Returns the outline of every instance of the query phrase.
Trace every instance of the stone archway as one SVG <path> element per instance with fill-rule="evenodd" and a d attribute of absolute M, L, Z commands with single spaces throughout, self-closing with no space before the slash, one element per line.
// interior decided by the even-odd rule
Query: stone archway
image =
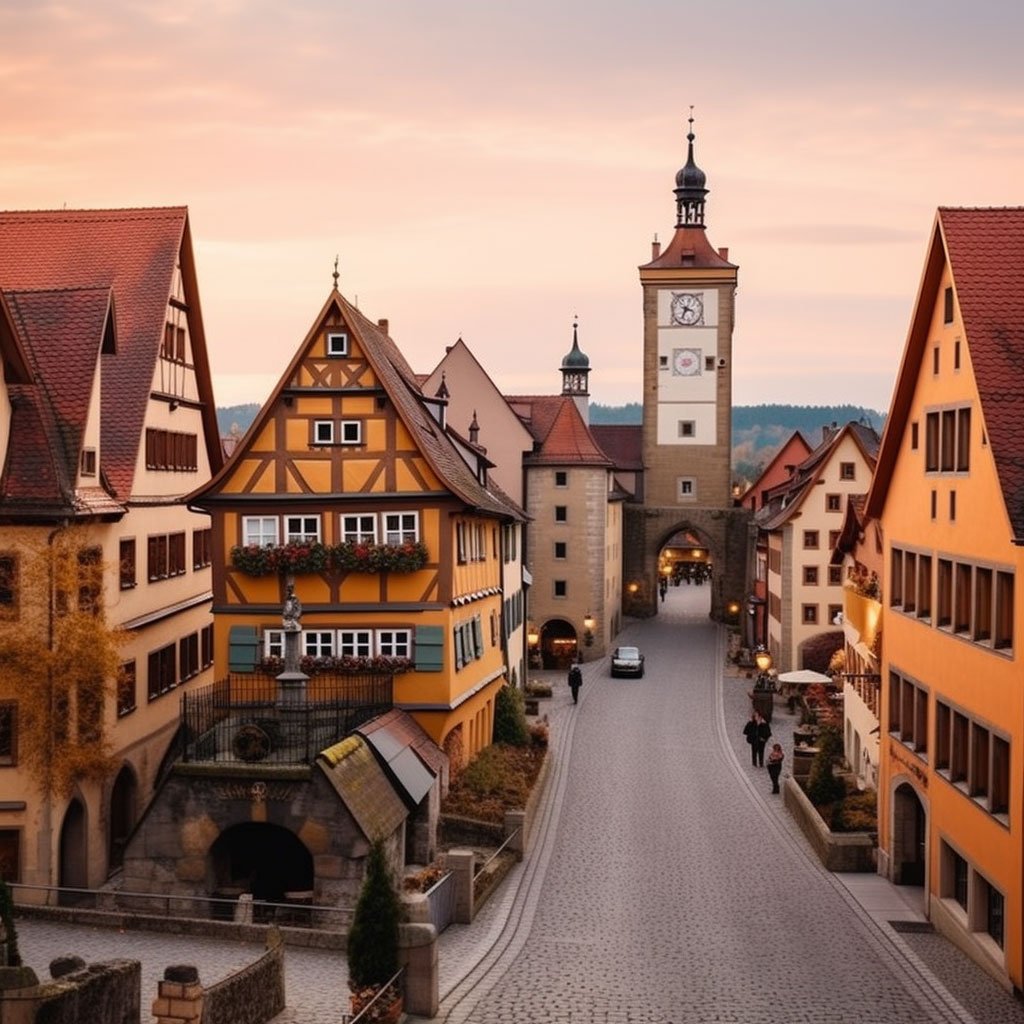
<path fill-rule="evenodd" d="M 129 765 L 124 765 L 116 776 L 111 792 L 109 809 L 108 848 L 108 875 L 123 865 L 124 848 L 137 820 L 138 783 L 134 772 Z"/>
<path fill-rule="evenodd" d="M 228 897 L 250 892 L 255 900 L 277 903 L 298 899 L 301 893 L 311 900 L 314 888 L 314 865 L 311 853 L 293 832 L 279 825 L 249 821 L 233 825 L 223 831 L 213 843 L 209 852 L 209 868 L 214 892 Z"/>
<path fill-rule="evenodd" d="M 58 886 L 62 889 L 85 889 L 88 885 L 87 828 L 87 817 L 85 808 L 81 800 L 76 797 L 71 800 L 66 810 L 61 827 L 59 841 Z M 83 898 L 82 894 L 61 891 L 58 901 L 63 905 L 74 904 Z"/>
<path fill-rule="evenodd" d="M 639 617 L 647 617 L 657 613 L 662 553 L 676 536 L 700 541 L 692 546 L 701 550 L 700 560 L 713 566 L 710 582 L 710 618 L 723 622 L 735 621 L 751 589 L 755 531 L 748 510 L 740 508 L 718 509 L 694 509 L 626 506 L 623 527 L 623 613 Z"/>
<path fill-rule="evenodd" d="M 894 790 L 892 804 L 892 839 L 891 868 L 892 880 L 896 885 L 924 886 L 926 879 L 926 865 L 927 819 L 925 809 L 917 792 L 909 782 L 903 782 Z"/>
<path fill-rule="evenodd" d="M 570 666 L 579 660 L 581 650 L 580 641 L 575 628 L 571 623 L 563 619 L 550 619 L 540 628 L 540 639 L 539 643 L 541 662 L 541 667 L 546 670 L 554 670 L 567 671 Z"/>

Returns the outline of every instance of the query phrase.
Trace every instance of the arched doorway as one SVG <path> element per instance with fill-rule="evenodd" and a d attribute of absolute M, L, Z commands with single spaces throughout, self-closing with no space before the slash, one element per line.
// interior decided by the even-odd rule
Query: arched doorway
<path fill-rule="evenodd" d="M 579 659 L 580 644 L 575 627 L 570 623 L 561 619 L 552 619 L 543 625 L 540 631 L 540 639 L 539 643 L 541 663 L 541 668 L 548 670 L 566 670 Z"/>
<path fill-rule="evenodd" d="M 230 897 L 251 892 L 254 900 L 281 903 L 303 898 L 311 900 L 314 888 L 313 858 L 306 846 L 287 828 L 263 822 L 243 822 L 227 828 L 211 846 L 209 855 L 215 893 Z"/>
<path fill-rule="evenodd" d="M 58 885 L 61 890 L 58 901 L 63 905 L 72 905 L 84 898 L 82 894 L 62 891 L 67 889 L 85 889 L 88 885 L 87 834 L 86 810 L 79 798 L 73 798 L 69 804 L 64 816 L 60 832 L 59 846 Z"/>
<path fill-rule="evenodd" d="M 675 531 L 664 540 L 658 556 L 658 584 L 659 606 L 664 605 L 675 592 L 684 591 L 688 593 L 687 603 L 698 605 L 709 614 L 711 607 L 711 586 L 714 570 L 714 564 L 711 549 L 699 532 L 690 528 L 683 528 Z"/>
<path fill-rule="evenodd" d="M 108 874 L 122 867 L 125 846 L 136 821 L 137 809 L 137 783 L 134 772 L 126 765 L 121 768 L 116 778 L 111 793 L 110 804 L 108 840 Z"/>
<path fill-rule="evenodd" d="M 904 782 L 897 787 L 893 795 L 892 852 L 892 880 L 895 884 L 913 886 L 925 885 L 927 821 L 924 807 L 915 789 L 908 783 Z"/>

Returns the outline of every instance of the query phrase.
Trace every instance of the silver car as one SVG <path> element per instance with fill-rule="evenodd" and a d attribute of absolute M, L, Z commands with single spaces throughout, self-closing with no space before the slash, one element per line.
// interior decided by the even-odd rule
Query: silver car
<path fill-rule="evenodd" d="M 613 650 L 611 657 L 611 677 L 629 676 L 644 677 L 644 657 L 637 646 L 619 646 Z"/>

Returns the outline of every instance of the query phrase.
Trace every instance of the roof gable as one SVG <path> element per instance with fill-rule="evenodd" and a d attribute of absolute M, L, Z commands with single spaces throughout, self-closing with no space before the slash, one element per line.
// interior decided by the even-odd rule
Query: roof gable
<path fill-rule="evenodd" d="M 102 382 L 104 471 L 114 491 L 123 498 L 130 495 L 156 361 L 164 334 L 167 306 L 175 270 L 180 262 L 194 352 L 198 388 L 203 407 L 204 430 L 211 467 L 220 466 L 221 458 L 186 210 L 182 207 L 142 209 L 0 212 L 0 289 L 24 290 L 108 288 L 113 292 L 118 312 L 118 353 L 105 367 Z"/>
<path fill-rule="evenodd" d="M 612 468 L 612 462 L 600 447 L 582 417 L 572 396 L 560 395 L 556 396 L 511 396 L 506 400 L 534 437 L 534 451 L 525 457 L 528 463 L 593 465 Z"/>
<path fill-rule="evenodd" d="M 11 441 L 3 476 L 4 507 L 9 511 L 70 515 L 88 509 L 76 500 L 75 486 L 81 450 L 102 349 L 112 346 L 113 300 L 110 288 L 93 288 L 7 292 L 7 303 L 32 371 L 33 384 L 19 387 L 12 414 Z"/>
<path fill-rule="evenodd" d="M 272 393 L 259 412 L 229 462 L 208 485 L 191 495 L 189 500 L 199 503 L 219 492 L 243 460 L 260 445 L 264 451 L 279 446 L 281 440 L 270 436 L 276 410 L 299 395 L 314 394 L 321 385 L 337 392 L 339 380 L 347 394 L 363 392 L 391 402 L 400 423 L 441 485 L 470 507 L 494 514 L 518 518 L 522 513 L 495 489 L 481 482 L 460 453 L 444 426 L 429 410 L 416 376 L 397 346 L 381 327 L 372 323 L 335 289 L 330 295 Z M 327 332 L 346 335 L 346 354 L 329 358 L 322 349 Z"/>
<path fill-rule="evenodd" d="M 1024 407 L 1024 320 L 1024 208 L 938 208 L 882 442 L 875 479 L 868 498 L 868 514 L 880 518 L 901 445 L 928 344 L 929 331 L 945 266 L 949 267 L 985 427 L 1013 535 L 1019 541 L 1024 539 L 1024 433 L 1019 426 Z"/>

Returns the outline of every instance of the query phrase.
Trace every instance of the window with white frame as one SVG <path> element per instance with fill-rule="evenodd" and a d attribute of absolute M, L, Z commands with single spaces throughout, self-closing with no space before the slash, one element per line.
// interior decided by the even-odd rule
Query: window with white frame
<path fill-rule="evenodd" d="M 285 543 L 318 543 L 320 539 L 320 518 L 318 514 L 311 516 L 285 516 Z"/>
<path fill-rule="evenodd" d="M 303 632 L 303 653 L 308 656 L 315 657 L 327 657 L 334 654 L 334 631 L 326 630 L 308 630 Z"/>
<path fill-rule="evenodd" d="M 244 516 L 243 521 L 243 545 L 248 546 L 253 545 L 263 547 L 278 544 L 278 516 Z"/>
<path fill-rule="evenodd" d="M 418 512 L 398 512 L 396 513 L 385 513 L 383 517 L 384 539 L 385 543 L 394 544 L 419 541 Z"/>
<path fill-rule="evenodd" d="M 692 499 L 696 497 L 696 480 L 693 478 L 680 478 L 678 481 L 678 494 L 681 499 Z"/>
<path fill-rule="evenodd" d="M 372 643 L 373 635 L 371 630 L 361 630 L 342 629 L 338 633 L 339 654 L 343 657 L 370 657 L 372 653 Z"/>
<path fill-rule="evenodd" d="M 284 631 L 273 629 L 264 631 L 264 653 L 266 657 L 271 657 L 284 658 Z"/>
<path fill-rule="evenodd" d="M 340 424 L 340 443 L 344 445 L 349 445 L 360 444 L 362 440 L 362 425 L 361 421 L 351 420 L 343 420 Z"/>
<path fill-rule="evenodd" d="M 313 428 L 313 443 L 319 445 L 326 445 L 333 444 L 334 440 L 334 424 L 332 420 L 321 421 L 314 421 Z"/>
<path fill-rule="evenodd" d="M 406 658 L 410 657 L 411 643 L 410 630 L 397 630 L 387 629 L 377 631 L 378 654 L 387 657 Z"/>
<path fill-rule="evenodd" d="M 377 518 L 375 514 L 347 514 L 341 516 L 342 540 L 347 543 L 375 543 L 377 535 Z"/>
<path fill-rule="evenodd" d="M 332 331 L 327 333 L 326 346 L 327 356 L 344 356 L 348 354 L 348 337 L 346 332 L 336 331 Z"/>

